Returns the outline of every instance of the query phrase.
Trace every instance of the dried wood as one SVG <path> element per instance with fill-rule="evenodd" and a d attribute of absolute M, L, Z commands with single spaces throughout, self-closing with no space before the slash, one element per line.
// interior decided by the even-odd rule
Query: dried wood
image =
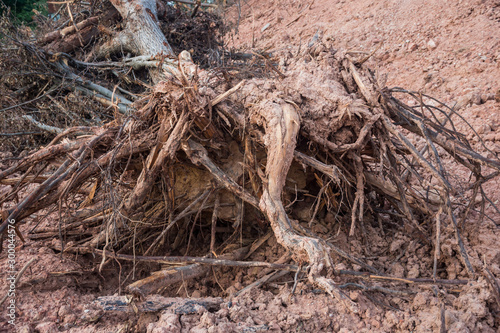
<path fill-rule="evenodd" d="M 164 311 L 168 311 L 177 314 L 182 314 L 184 315 L 196 313 L 202 308 L 211 311 L 216 311 L 220 308 L 220 304 L 224 302 L 222 298 L 203 298 L 197 299 L 175 298 L 170 298 L 155 295 L 146 297 L 143 301 L 134 300 L 133 296 L 102 296 L 92 303 L 106 311 L 113 311 L 137 313 L 143 313 Z"/>
<path fill-rule="evenodd" d="M 38 40 L 39 43 L 44 44 L 51 42 L 55 40 L 66 36 L 76 31 L 76 29 L 82 30 L 83 29 L 90 25 L 97 25 L 99 18 L 95 16 L 84 20 L 76 24 L 62 29 L 51 32 L 47 34 L 43 37 Z M 63 52 L 65 51 L 60 51 Z"/>
<path fill-rule="evenodd" d="M 210 267 L 206 265 L 206 261 L 199 263 L 178 267 L 173 267 L 154 272 L 152 275 L 146 278 L 135 282 L 127 286 L 127 288 L 132 294 L 144 296 L 158 292 L 159 290 L 175 283 L 182 282 L 205 275 L 210 271 Z M 242 259 L 247 252 L 248 248 L 242 248 L 232 253 L 223 255 L 217 258 L 220 260 L 230 260 L 229 262 Z"/>

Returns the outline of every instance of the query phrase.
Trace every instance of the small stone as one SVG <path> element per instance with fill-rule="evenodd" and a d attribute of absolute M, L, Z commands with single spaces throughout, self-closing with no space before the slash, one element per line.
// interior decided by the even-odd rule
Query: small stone
<path fill-rule="evenodd" d="M 42 333 L 54 333 L 58 332 L 58 330 L 56 324 L 53 322 L 45 322 L 38 324 L 35 328 L 36 331 Z"/>
<path fill-rule="evenodd" d="M 65 305 L 61 306 L 58 312 L 58 316 L 61 318 L 63 318 L 67 315 L 71 313 L 71 309 L 68 305 Z"/>
<path fill-rule="evenodd" d="M 396 239 L 391 243 L 389 251 L 392 252 L 394 252 L 400 249 L 403 245 L 407 243 L 408 242 L 404 239 Z"/>
<path fill-rule="evenodd" d="M 429 46 L 429 49 L 434 50 L 437 46 L 436 42 L 435 41 L 431 39 L 431 41 L 430 39 L 427 43 L 428 48 Z"/>
<path fill-rule="evenodd" d="M 357 301 L 359 297 L 359 292 L 357 291 L 352 291 L 349 293 L 349 297 L 352 299 L 350 300 Z"/>
<path fill-rule="evenodd" d="M 165 333 L 163 332 L 180 333 L 181 331 L 181 325 L 179 319 L 179 315 L 174 314 L 166 312 L 161 315 L 161 316 L 156 326 L 153 330 L 152 333 Z"/>
<path fill-rule="evenodd" d="M 478 92 L 474 92 L 476 93 L 473 93 L 471 97 L 471 102 L 474 104 L 479 105 L 483 104 L 481 102 L 481 94 Z"/>
<path fill-rule="evenodd" d="M 203 314 L 200 319 L 200 325 L 203 327 L 209 327 L 215 324 L 216 320 L 215 316 L 213 313 L 207 312 Z"/>
<path fill-rule="evenodd" d="M 416 264 L 415 265 L 411 267 L 408 271 L 407 276 L 410 278 L 416 278 L 420 275 L 419 266 L 420 265 Z"/>
<path fill-rule="evenodd" d="M 490 100 L 494 100 L 495 99 L 495 95 L 493 94 L 482 94 L 481 97 L 481 103 L 483 104 Z"/>
<path fill-rule="evenodd" d="M 347 266 L 343 263 L 338 263 L 336 264 L 335 265 L 335 270 L 339 271 L 340 270 L 346 270 L 347 268 Z"/>
<path fill-rule="evenodd" d="M 32 331 L 29 325 L 24 325 L 20 327 L 17 330 L 18 333 L 31 333 Z"/>
<path fill-rule="evenodd" d="M 481 138 L 485 141 L 496 141 L 496 134 L 494 133 L 490 133 L 485 135 Z"/>
<path fill-rule="evenodd" d="M 490 125 L 487 124 L 483 124 L 479 126 L 476 130 L 477 133 L 479 134 L 483 134 L 491 131 L 491 129 Z"/>
<path fill-rule="evenodd" d="M 192 298 L 200 298 L 201 296 L 201 292 L 197 290 L 195 290 L 191 295 Z"/>
<path fill-rule="evenodd" d="M 395 277 L 402 278 L 404 277 L 404 272 L 405 272 L 404 268 L 401 264 L 397 263 L 395 263 L 391 268 L 390 270 L 391 272 Z"/>
<path fill-rule="evenodd" d="M 413 304 L 412 305 L 413 309 L 417 309 L 422 307 L 426 305 L 429 298 L 429 294 L 424 292 L 420 293 L 418 293 L 413 300 Z"/>
<path fill-rule="evenodd" d="M 75 323 L 77 320 L 77 316 L 74 314 L 69 314 L 65 316 L 63 320 L 65 324 L 66 323 Z"/>
<path fill-rule="evenodd" d="M 325 219 L 324 219 L 327 224 L 334 224 L 335 222 L 335 217 L 333 213 L 329 212 L 328 212 L 325 217 Z"/>
<path fill-rule="evenodd" d="M 229 310 L 226 308 L 222 308 L 216 313 L 218 317 L 219 318 L 223 318 L 228 317 L 229 313 Z"/>

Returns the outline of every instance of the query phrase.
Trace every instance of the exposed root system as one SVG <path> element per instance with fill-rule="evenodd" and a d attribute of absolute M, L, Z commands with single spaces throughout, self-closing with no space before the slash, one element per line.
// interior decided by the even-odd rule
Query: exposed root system
<path fill-rule="evenodd" d="M 25 156 L 0 172 L 0 184 L 11 185 L 10 191 L 0 198 L 0 204 L 18 197 L 18 203 L 1 211 L 0 233 L 17 226 L 33 214 L 59 212 L 59 227 L 51 230 L 34 230 L 28 235 L 18 236 L 40 239 L 57 236 L 60 240 L 59 250 L 80 253 L 95 253 L 102 256 L 101 268 L 111 258 L 142 261 L 160 255 L 166 263 L 170 255 L 189 265 L 158 272 L 129 286 L 130 291 L 143 296 L 154 293 L 168 284 L 205 274 L 207 265 L 242 263 L 260 242 L 255 231 L 265 234 L 269 225 L 278 242 L 289 251 L 295 265 L 283 263 L 269 264 L 268 268 L 307 271 L 309 281 L 331 294 L 353 311 L 357 311 L 356 303 L 349 299 L 334 282 L 334 263 L 343 258 L 361 266 L 364 271 L 377 273 L 377 269 L 343 251 L 310 230 L 319 223 L 318 216 L 329 212 L 350 230 L 350 234 L 363 233 L 367 224 L 382 225 L 389 219 L 408 226 L 413 233 L 435 247 L 434 280 L 439 256 L 439 239 L 441 224 L 453 226 L 461 259 L 471 276 L 476 273 L 461 235 L 461 226 L 474 209 L 486 201 L 482 185 L 499 174 L 500 162 L 479 155 L 455 128 L 452 120 L 458 117 L 453 110 L 427 96 L 401 89 L 387 89 L 364 63 L 366 58 L 357 58 L 319 40 L 297 54 L 281 53 L 279 68 L 265 59 L 265 64 L 274 67 L 267 76 L 239 81 L 218 70 L 204 71 L 197 69 L 184 51 L 177 59 L 133 59 L 145 66 L 161 67 L 166 61 L 176 68 L 147 95 L 130 101 L 127 96 L 78 78 L 72 71 L 79 64 L 67 54 L 52 58 L 50 53 L 22 44 L 27 52 L 36 52 L 38 59 L 57 77 L 73 80 L 87 91 L 97 92 L 115 110 L 113 120 L 101 126 L 72 127 L 60 131 L 49 144 Z M 458 168 L 468 171 L 469 179 L 456 179 L 452 172 Z M 414 97 L 416 106 L 408 106 L 400 98 Z M 298 209 L 311 211 L 306 220 L 296 213 Z M 334 232 L 331 225 L 326 225 L 327 235 Z M 454 163 L 443 163 L 444 156 L 452 159 Z"/>

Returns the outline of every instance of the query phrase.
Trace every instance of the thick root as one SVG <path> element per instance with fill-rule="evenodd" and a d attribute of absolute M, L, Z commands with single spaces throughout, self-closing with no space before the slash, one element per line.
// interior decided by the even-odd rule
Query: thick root
<path fill-rule="evenodd" d="M 296 256 L 296 260 L 300 262 L 306 261 L 310 264 L 309 279 L 311 283 L 315 284 L 336 298 L 352 311 L 357 313 L 357 305 L 353 302 L 336 287 L 333 281 L 320 275 L 323 269 L 332 267 L 329 247 L 319 239 L 299 235 L 294 231 L 281 199 L 283 189 L 290 165 L 293 160 L 297 137 L 300 127 L 300 117 L 295 107 L 291 104 L 283 102 L 279 103 L 265 103 L 267 107 L 263 108 L 260 114 L 265 121 L 264 126 L 266 130 L 265 141 L 267 152 L 266 178 L 264 182 L 264 189 L 259 205 L 263 213 L 265 213 L 270 222 L 276 238 L 279 243 L 290 251 Z"/>

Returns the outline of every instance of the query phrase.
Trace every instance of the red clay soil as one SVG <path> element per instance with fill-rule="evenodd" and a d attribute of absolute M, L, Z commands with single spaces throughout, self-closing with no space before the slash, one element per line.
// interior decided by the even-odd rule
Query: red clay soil
<path fill-rule="evenodd" d="M 234 293 L 262 276 L 262 269 L 216 268 L 206 277 L 167 288 L 162 295 L 172 297 L 224 297 L 224 301 L 216 311 L 199 308 L 195 313 L 182 315 L 167 311 L 144 315 L 104 311 L 92 302 L 99 296 L 119 294 L 130 281 L 123 283 L 128 266 L 120 266 L 115 262 L 109 262 L 100 273 L 95 268 L 101 259 L 97 257 L 65 254 L 62 258 L 53 249 L 59 240 L 29 241 L 16 251 L 16 269 L 20 270 L 32 258 L 36 259 L 22 276 L 16 289 L 17 316 L 15 329 L 9 325 L 7 303 L 3 304 L 0 313 L 0 331 L 37 332 L 261 332 L 500 332 L 500 299 L 484 276 L 484 266 L 500 281 L 500 233 L 495 223 L 500 224 L 500 215 L 488 205 L 486 211 L 493 220 L 479 220 L 476 213 L 464 224 L 463 237 L 477 276 L 472 280 L 461 262 L 452 228 L 444 225 L 438 274 L 441 279 L 471 279 L 467 285 L 420 285 L 405 283 L 382 283 L 371 280 L 354 280 L 339 276 L 336 281 L 341 285 L 348 281 L 367 286 L 382 286 L 392 291 L 365 291 L 346 285 L 346 294 L 360 306 L 359 313 L 353 313 L 320 290 L 314 290 L 301 275 L 294 294 L 292 290 L 294 278 L 293 273 L 234 298 Z M 500 154 L 500 0 L 393 0 L 371 1 L 320 0 L 304 1 L 250 0 L 241 2 L 239 20 L 237 6 L 230 7 L 224 15 L 233 27 L 226 44 L 242 52 L 261 51 L 280 53 L 288 50 L 292 56 L 309 44 L 314 37 L 329 39 L 339 48 L 374 53 L 369 62 L 381 78 L 386 77 L 388 87 L 398 86 L 432 95 L 452 106 L 458 103 L 461 115 L 483 138 L 488 151 L 476 139 L 474 148 L 488 156 Z M 335 245 L 375 266 L 384 274 L 402 278 L 432 278 L 432 246 L 401 227 L 367 228 L 365 236 L 348 237 L 348 226 L 336 225 L 335 237 L 331 240 Z M 272 237 L 248 259 L 274 262 L 284 255 L 284 251 Z M 8 291 L 8 259 L 5 250 L 0 256 L 0 300 Z M 489 183 L 486 192 L 495 204 L 500 201 L 500 184 L 498 179 Z M 142 278 L 159 267 L 143 266 L 136 273 L 134 279 Z M 337 269 L 360 270 L 357 266 L 338 258 Z M 302 221 L 308 221 L 311 212 L 298 210 L 293 213 Z M 458 128 L 469 136 L 473 131 L 462 121 Z M 25 234 L 34 227 L 34 222 L 29 221 L 21 227 Z M 57 214 L 41 227 L 57 226 Z M 333 217 L 328 213 L 324 218 L 328 224 Z M 287 63 L 280 63 L 281 70 L 286 70 Z M 328 232 L 317 227 L 316 234 Z M 464 176 L 457 172 L 457 179 Z"/>

